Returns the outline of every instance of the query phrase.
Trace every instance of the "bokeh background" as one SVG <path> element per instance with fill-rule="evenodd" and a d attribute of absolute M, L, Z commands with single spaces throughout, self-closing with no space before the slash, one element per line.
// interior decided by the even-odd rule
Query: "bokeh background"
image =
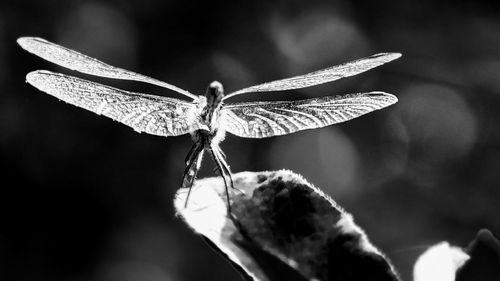
<path fill-rule="evenodd" d="M 244 139 L 229 135 L 222 145 L 234 172 L 289 169 L 301 174 L 326 192 L 355 217 L 374 243 L 389 256 L 405 280 L 411 280 L 412 263 L 427 246 L 445 240 L 457 246 L 467 246 L 479 229 L 485 227 L 500 236 L 500 8 L 496 1 L 433 1 L 429 0 L 379 1 L 152 1 L 60 1 L 56 0 L 24 1 L 3 0 L 0 4 L 0 236 L 0 280 L 93 280 L 100 281 L 241 280 L 236 272 L 212 251 L 175 216 L 172 200 L 180 182 L 184 158 L 192 143 L 189 136 L 165 138 L 136 133 L 128 127 L 61 102 L 24 83 L 25 74 L 38 68 L 69 73 L 129 90 L 183 98 L 174 92 L 139 83 L 103 79 L 72 73 L 29 54 L 15 44 L 18 36 L 39 36 L 118 66 L 161 79 L 195 93 L 203 94 L 210 81 L 219 80 L 230 91 L 263 82 L 300 74 L 380 52 L 395 51 L 404 53 L 401 59 L 357 76 L 321 86 L 289 92 L 239 96 L 232 101 L 265 100 L 288 100 L 375 90 L 383 90 L 397 95 L 400 101 L 394 106 L 339 125 L 262 140 Z M 213 176 L 213 163 L 205 161 L 201 176 Z"/>

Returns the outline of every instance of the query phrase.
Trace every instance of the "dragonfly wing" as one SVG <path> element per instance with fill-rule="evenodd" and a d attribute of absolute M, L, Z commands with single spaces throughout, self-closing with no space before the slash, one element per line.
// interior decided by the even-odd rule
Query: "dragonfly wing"
<path fill-rule="evenodd" d="M 303 130 L 318 128 L 350 120 L 375 110 L 381 109 L 397 102 L 397 98 L 393 95 L 382 92 L 372 92 L 338 96 L 331 96 L 319 98 L 287 102 L 259 102 L 228 104 L 221 111 L 222 127 L 231 133 L 241 137 L 254 138 L 260 138 L 283 135 Z"/>
<path fill-rule="evenodd" d="M 381 53 L 372 56 L 353 61 L 302 75 L 284 79 L 278 80 L 257 85 L 234 92 L 226 95 L 224 99 L 240 94 L 252 92 L 259 92 L 280 91 L 304 88 L 330 82 L 346 77 L 353 76 L 401 57 L 401 53 Z"/>
<path fill-rule="evenodd" d="M 195 103 L 190 103 L 177 99 L 130 92 L 67 75 L 42 70 L 31 72 L 26 76 L 27 82 L 42 91 L 58 98 L 66 102 L 120 122 L 131 127 L 137 131 L 162 136 L 172 136 L 185 134 L 200 128 L 197 116 L 197 107 Z"/>
<path fill-rule="evenodd" d="M 17 41 L 21 47 L 31 53 L 51 62 L 67 68 L 87 74 L 109 78 L 138 81 L 152 84 L 172 90 L 185 95 L 196 100 L 197 97 L 187 91 L 165 82 L 130 71 L 109 65 L 98 60 L 75 51 L 45 40 L 41 38 L 31 37 L 20 37 Z"/>

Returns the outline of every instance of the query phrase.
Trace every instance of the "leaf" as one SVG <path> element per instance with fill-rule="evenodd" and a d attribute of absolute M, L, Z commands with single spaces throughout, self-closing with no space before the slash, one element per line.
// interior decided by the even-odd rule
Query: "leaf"
<path fill-rule="evenodd" d="M 234 185 L 239 190 L 230 190 L 232 216 L 228 216 L 224 186 L 221 178 L 206 178 L 197 181 L 192 190 L 189 201 L 185 208 L 186 189 L 179 189 L 175 201 L 175 206 L 180 217 L 196 232 L 202 235 L 206 240 L 241 272 L 247 280 L 335 280 L 368 281 L 399 280 L 390 262 L 379 250 L 370 243 L 366 235 L 354 222 L 351 215 L 346 212 L 330 198 L 300 176 L 290 171 L 282 170 L 267 172 L 245 172 L 233 174 Z"/>

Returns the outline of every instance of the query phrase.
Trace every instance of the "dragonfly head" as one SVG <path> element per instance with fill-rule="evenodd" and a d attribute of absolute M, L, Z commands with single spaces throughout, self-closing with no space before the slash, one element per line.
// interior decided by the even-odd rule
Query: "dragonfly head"
<path fill-rule="evenodd" d="M 212 105 L 216 107 L 220 104 L 224 95 L 224 91 L 223 87 L 221 83 L 217 81 L 213 81 L 208 87 L 205 95 L 207 100 L 207 104 Z"/>

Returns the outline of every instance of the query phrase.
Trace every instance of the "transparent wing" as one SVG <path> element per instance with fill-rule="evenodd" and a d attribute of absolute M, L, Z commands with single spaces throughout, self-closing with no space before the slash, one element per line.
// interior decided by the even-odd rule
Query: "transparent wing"
<path fill-rule="evenodd" d="M 283 135 L 303 130 L 318 128 L 346 121 L 360 116 L 375 110 L 381 109 L 397 102 L 397 98 L 390 94 L 382 92 L 372 92 L 368 93 L 363 93 L 332 97 L 332 96 L 288 102 L 283 101 L 279 102 L 257 102 L 230 104 L 224 106 L 221 112 L 221 117 L 222 127 L 231 133 L 241 137 L 254 138 L 262 138 Z"/>
<path fill-rule="evenodd" d="M 275 81 L 265 83 L 242 89 L 226 95 L 224 99 L 226 99 L 236 95 L 252 92 L 259 92 L 280 91 L 304 88 L 330 82 L 346 77 L 353 76 L 401 57 L 401 53 L 381 53 L 372 56 L 349 62 L 340 65 L 334 66 L 321 70 L 302 75 Z"/>
<path fill-rule="evenodd" d="M 137 131 L 162 136 L 168 136 L 181 135 L 199 129 L 199 125 L 196 104 L 176 99 L 130 92 L 107 86 L 86 80 L 62 74 L 42 70 L 31 72 L 26 76 L 27 82 L 42 91 L 58 98 L 66 102 L 120 122 L 131 127 Z"/>
<path fill-rule="evenodd" d="M 130 71 L 109 65 L 98 60 L 75 51 L 45 40 L 41 38 L 31 37 L 20 37 L 17 41 L 20 46 L 27 51 L 46 60 L 72 70 L 78 71 L 86 74 L 116 79 L 130 80 L 148 83 L 152 84 L 172 90 L 187 96 L 196 100 L 197 97 L 187 91 L 165 82 Z"/>

